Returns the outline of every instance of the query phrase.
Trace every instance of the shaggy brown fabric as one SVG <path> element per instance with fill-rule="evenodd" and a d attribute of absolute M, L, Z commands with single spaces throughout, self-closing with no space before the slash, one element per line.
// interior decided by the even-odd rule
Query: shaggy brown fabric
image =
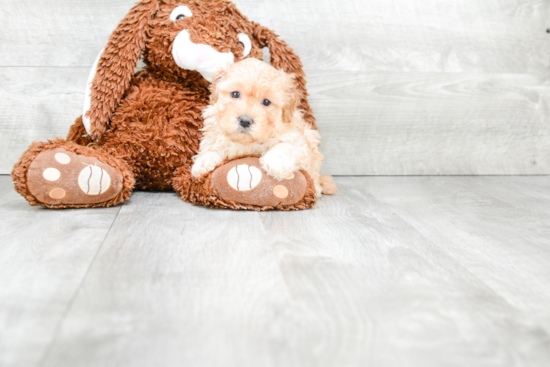
<path fill-rule="evenodd" d="M 87 114 L 91 123 L 90 137 L 86 134 L 80 117 L 72 127 L 66 141 L 58 140 L 47 143 L 34 143 L 14 168 L 17 190 L 33 205 L 41 205 L 27 190 L 25 176 L 31 160 L 42 150 L 62 146 L 68 150 L 87 145 L 85 153 L 106 163 L 113 162 L 125 178 L 125 190 L 129 190 L 134 186 L 139 189 L 156 190 L 177 190 L 182 198 L 192 197 L 194 203 L 212 205 L 212 199 L 200 195 L 211 190 L 205 180 L 203 189 L 196 181 L 188 181 L 192 188 L 182 186 L 186 181 L 180 178 L 190 176 L 191 159 L 198 151 L 203 123 L 201 111 L 209 102 L 210 93 L 208 81 L 195 71 L 184 70 L 178 67 L 172 58 L 172 45 L 177 35 L 184 29 L 188 30 L 192 42 L 209 45 L 220 52 L 233 52 L 236 61 L 242 60 L 243 46 L 239 44 L 238 33 L 248 33 L 252 43 L 250 57 L 261 59 L 264 45 L 270 48 L 271 62 L 274 66 L 297 75 L 298 87 L 304 95 L 300 105 L 305 112 L 306 120 L 315 123 L 308 101 L 302 64 L 296 54 L 270 30 L 250 21 L 236 9 L 234 4 L 226 0 L 141 0 L 133 7 L 113 32 L 99 61 L 97 71 L 91 86 L 91 107 Z M 178 5 L 187 5 L 194 15 L 175 22 L 169 19 L 170 12 Z M 128 197 L 130 191 L 124 191 L 123 195 L 97 206 L 113 205 Z M 145 71 L 133 74 L 141 55 L 146 65 Z M 304 198 L 303 202 L 292 208 L 308 208 L 312 198 Z M 248 207 L 224 202 L 221 206 L 243 209 Z M 179 185 L 173 185 L 173 176 L 178 178 Z M 194 196 L 190 191 L 198 190 Z"/>
<path fill-rule="evenodd" d="M 129 198 L 134 187 L 134 179 L 133 174 L 126 162 L 99 151 L 60 139 L 44 142 L 34 142 L 30 147 L 23 155 L 13 168 L 11 175 L 16 191 L 20 193 L 32 206 L 39 205 L 54 209 L 96 207 L 106 207 L 115 205 Z M 94 158 L 112 167 L 123 176 L 123 186 L 121 191 L 113 198 L 104 202 L 95 204 L 57 205 L 52 205 L 44 203 L 39 200 L 30 192 L 27 174 L 32 163 L 39 154 L 47 150 L 52 150 L 58 148 L 62 148 L 68 151 Z"/>
<path fill-rule="evenodd" d="M 84 127 L 82 120 L 82 115 L 76 119 L 75 123 L 71 126 L 66 140 L 84 146 L 89 145 L 92 141 L 91 137 L 87 133 Z"/>
<path fill-rule="evenodd" d="M 191 175 L 190 167 L 181 167 L 175 173 L 173 183 L 175 189 L 183 200 L 200 205 L 204 205 L 215 208 L 243 209 L 259 211 L 278 210 L 285 210 L 287 211 L 308 209 L 314 206 L 317 200 L 313 181 L 306 171 L 301 171 L 307 181 L 307 185 L 306 192 L 303 198 L 295 204 L 289 205 L 280 204 L 276 206 L 263 206 L 242 204 L 234 201 L 221 199 L 212 185 L 212 177 L 215 171 L 220 167 L 231 161 L 240 159 L 246 156 L 238 156 L 232 159 L 227 159 L 206 175 L 197 179 Z M 246 157 L 259 157 L 256 155 L 251 155 Z"/>
<path fill-rule="evenodd" d="M 155 72 L 143 71 L 134 77 L 125 98 L 112 116 L 110 128 L 92 146 L 126 161 L 132 167 L 136 180 L 136 188 L 147 190 L 172 190 L 172 177 L 175 170 L 190 161 L 192 156 L 197 154 L 201 135 L 202 121 L 201 111 L 208 103 L 209 93 L 207 88 L 190 88 L 181 83 L 163 78 Z"/>

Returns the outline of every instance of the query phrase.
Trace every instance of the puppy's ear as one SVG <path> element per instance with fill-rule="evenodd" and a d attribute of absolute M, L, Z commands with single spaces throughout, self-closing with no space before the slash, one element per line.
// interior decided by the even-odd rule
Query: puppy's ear
<path fill-rule="evenodd" d="M 315 120 L 308 102 L 306 86 L 305 75 L 302 62 L 292 49 L 271 30 L 253 22 L 254 26 L 253 35 L 259 43 L 261 47 L 268 47 L 270 51 L 270 64 L 276 68 L 295 75 L 297 86 L 302 95 L 298 107 L 304 111 L 304 119 L 316 130 Z"/>
<path fill-rule="evenodd" d="M 290 123 L 294 114 L 299 107 L 303 97 L 302 91 L 298 88 L 298 84 L 297 79 L 295 74 L 288 74 L 281 72 L 284 76 L 285 103 L 283 107 L 283 122 Z"/>
<path fill-rule="evenodd" d="M 89 119 L 90 133 L 94 139 L 99 139 L 106 130 L 115 109 L 120 102 L 129 85 L 139 59 L 145 47 L 146 39 L 150 24 L 159 8 L 158 0 L 142 0 L 134 6 L 120 23 L 111 35 L 106 46 L 99 59 L 92 82 L 90 97 L 90 108 L 84 114 L 83 119 Z"/>
<path fill-rule="evenodd" d="M 211 93 L 210 98 L 210 102 L 212 105 L 216 103 L 217 103 L 219 95 L 219 85 L 223 79 L 227 74 L 227 72 L 228 66 L 221 68 L 213 77 L 211 84 L 209 88 Z"/>

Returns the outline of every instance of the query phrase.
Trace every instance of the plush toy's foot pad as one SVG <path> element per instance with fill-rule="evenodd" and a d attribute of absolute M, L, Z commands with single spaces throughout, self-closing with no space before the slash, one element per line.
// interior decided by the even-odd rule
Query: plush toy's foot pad
<path fill-rule="evenodd" d="M 249 205 L 260 206 L 271 206 L 276 207 L 282 205 L 290 205 L 298 203 L 306 194 L 307 184 L 307 180 L 299 170 L 286 179 L 279 181 L 271 177 L 262 169 L 258 158 L 254 157 L 248 157 L 234 160 L 216 169 L 212 175 L 211 183 L 213 188 L 221 199 Z"/>
<path fill-rule="evenodd" d="M 113 167 L 94 158 L 68 151 L 62 148 L 43 151 L 37 155 L 31 164 L 27 173 L 28 187 L 29 192 L 41 202 L 50 205 L 83 205 L 103 203 L 114 198 L 121 192 L 123 185 L 123 176 Z"/>

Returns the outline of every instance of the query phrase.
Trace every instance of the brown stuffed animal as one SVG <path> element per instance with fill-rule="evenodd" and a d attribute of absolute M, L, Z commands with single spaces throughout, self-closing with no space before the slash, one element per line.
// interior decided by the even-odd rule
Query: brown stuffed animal
<path fill-rule="evenodd" d="M 250 57 L 262 59 L 262 47 L 269 47 L 272 66 L 296 75 L 298 87 L 304 96 L 299 106 L 308 122 L 315 126 L 315 121 L 308 103 L 302 64 L 297 55 L 269 29 L 248 20 L 229 0 L 142 0 L 133 7 L 111 35 L 107 45 L 94 66 L 84 113 L 71 128 L 67 139 L 33 143 L 16 164 L 12 173 L 15 188 L 30 204 L 56 208 L 107 207 L 128 199 L 134 188 L 146 190 L 174 190 L 185 200 L 196 204 L 237 209 L 267 210 L 272 209 L 290 210 L 305 209 L 315 205 L 316 198 L 311 179 L 305 172 L 297 172 L 294 179 L 278 183 L 264 173 L 255 157 L 239 157 L 223 163 L 208 175 L 197 179 L 191 176 L 192 157 L 198 152 L 203 123 L 201 111 L 209 102 L 211 77 L 219 67 Z M 236 173 L 234 167 L 242 163 L 256 168 L 262 175 L 257 186 L 231 192 L 224 175 Z M 133 74 L 140 56 L 146 64 L 144 71 Z"/>

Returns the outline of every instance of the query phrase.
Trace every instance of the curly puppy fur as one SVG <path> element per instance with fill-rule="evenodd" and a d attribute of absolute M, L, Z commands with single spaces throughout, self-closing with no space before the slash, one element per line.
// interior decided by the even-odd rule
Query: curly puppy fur
<path fill-rule="evenodd" d="M 249 59 L 226 67 L 214 77 L 212 88 L 211 105 L 203 111 L 204 123 L 204 134 L 201 140 L 199 154 L 194 157 L 195 162 L 192 169 L 193 176 L 199 177 L 211 171 L 225 159 L 247 154 L 259 154 L 262 167 L 269 175 L 279 180 L 283 180 L 299 169 L 305 170 L 313 180 L 317 195 L 321 195 L 322 191 L 319 172 L 323 155 L 319 153 L 320 135 L 303 119 L 303 112 L 297 108 L 302 93 L 296 87 L 295 76 L 276 69 L 260 60 Z"/>
<path fill-rule="evenodd" d="M 246 19 L 229 0 L 141 0 L 133 7 L 113 32 L 99 60 L 91 86 L 91 106 L 84 117 L 89 120 L 88 132 L 83 128 L 83 118 L 78 118 L 69 133 L 68 141 L 55 143 L 73 149 L 72 143 L 88 146 L 87 155 L 99 154 L 105 160 L 108 155 L 116 161 L 115 167 L 126 176 L 126 170 L 130 171 L 122 199 L 134 188 L 150 190 L 188 190 L 172 183 L 178 175 L 188 176 L 193 156 L 198 152 L 203 120 L 201 112 L 208 104 L 210 95 L 209 82 L 199 71 L 179 67 L 173 55 L 176 38 L 187 31 L 188 40 L 199 47 L 211 49 L 216 53 L 231 53 L 236 62 L 246 58 L 262 59 L 262 47 L 270 48 L 271 64 L 277 68 L 296 75 L 297 88 L 301 93 L 299 108 L 304 111 L 304 119 L 315 129 L 315 121 L 307 99 L 306 85 L 301 60 L 273 31 Z M 15 166 L 13 176 L 16 188 L 33 205 L 43 205 L 29 196 L 23 172 L 28 168 L 26 161 L 40 152 L 36 149 L 50 149 L 46 142 L 33 145 Z M 144 70 L 134 75 L 134 70 L 141 56 L 146 65 Z M 173 16 L 177 7 L 184 7 L 190 16 Z M 240 37 L 243 33 L 249 38 L 250 46 L 242 43 Z M 210 190 L 194 186 L 198 191 Z M 108 205 L 104 203 L 87 207 Z"/>

